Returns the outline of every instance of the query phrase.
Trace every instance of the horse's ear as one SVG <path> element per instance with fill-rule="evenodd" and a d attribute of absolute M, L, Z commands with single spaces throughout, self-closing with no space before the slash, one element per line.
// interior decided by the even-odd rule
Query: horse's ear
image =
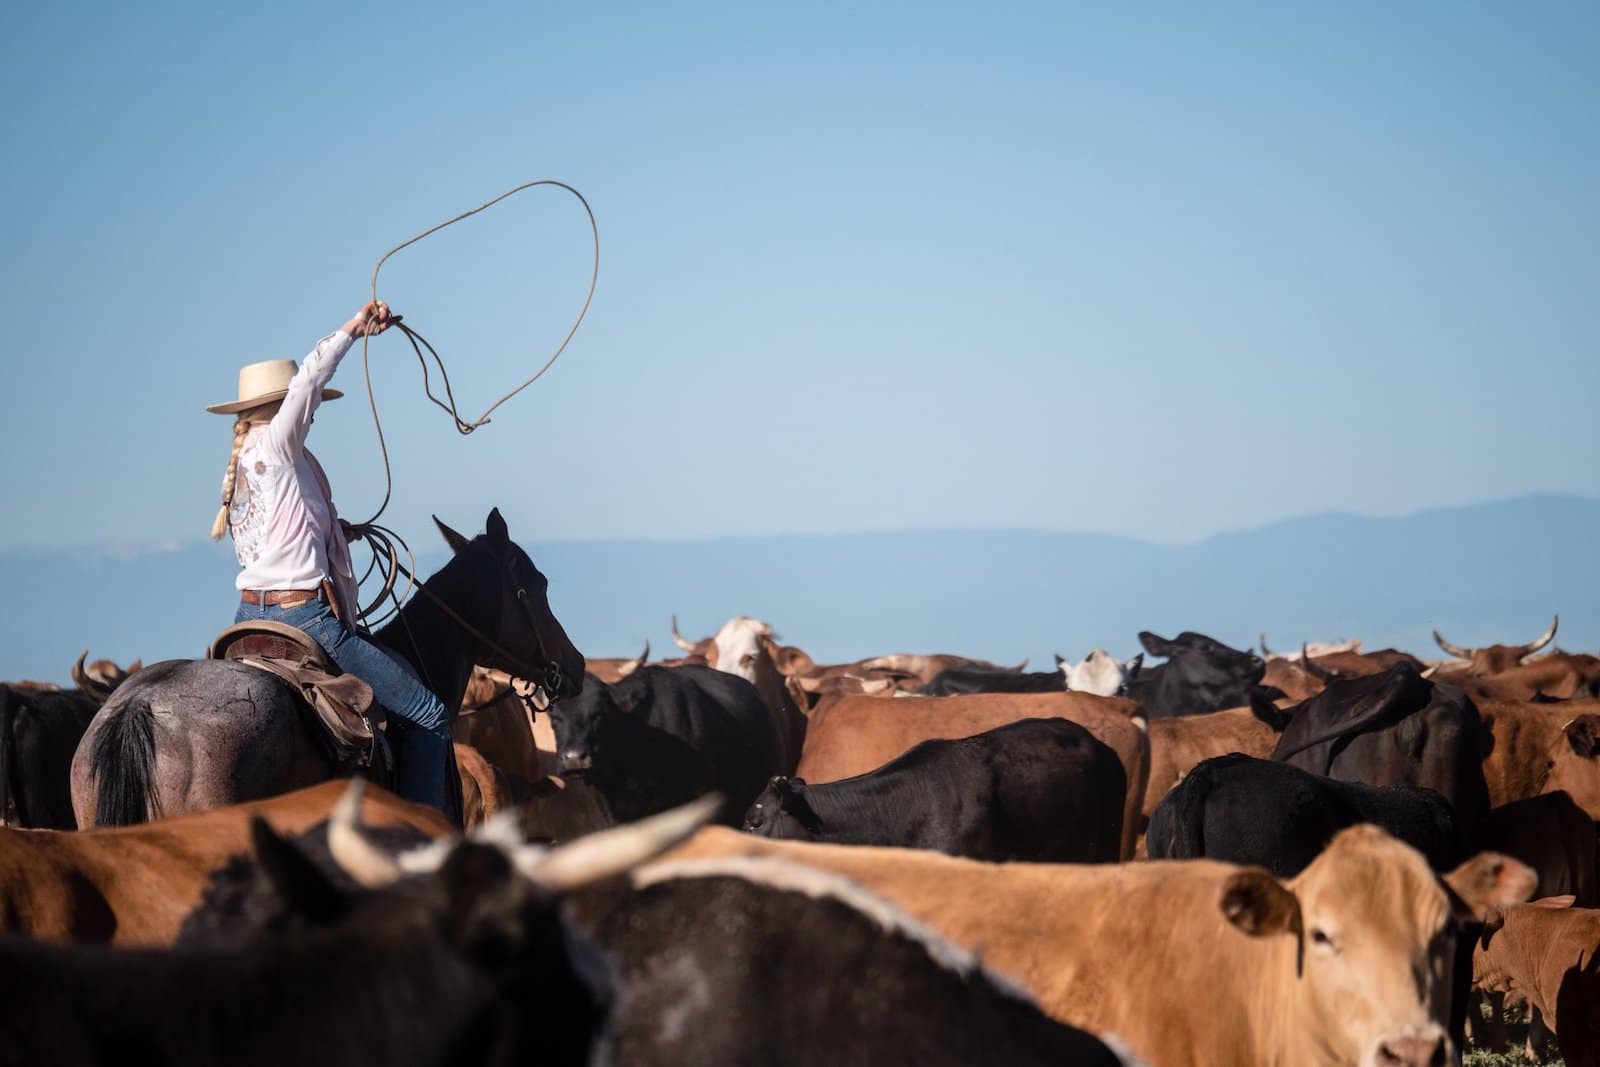
<path fill-rule="evenodd" d="M 492 509 L 486 521 L 486 531 L 492 544 L 500 548 L 508 546 L 510 542 L 508 527 L 497 507 Z"/>
<path fill-rule="evenodd" d="M 435 515 L 433 520 L 447 543 L 453 552 L 459 552 L 470 543 L 469 539 L 452 529 L 444 523 Z"/>

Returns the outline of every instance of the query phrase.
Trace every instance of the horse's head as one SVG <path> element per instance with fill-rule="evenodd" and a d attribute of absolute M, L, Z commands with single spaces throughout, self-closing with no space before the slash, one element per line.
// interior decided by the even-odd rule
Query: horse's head
<path fill-rule="evenodd" d="M 446 570 L 457 572 L 451 576 L 452 602 L 470 606 L 461 611 L 493 646 L 484 648 L 480 662 L 541 685 L 550 699 L 575 696 L 582 690 L 586 659 L 572 643 L 548 603 L 548 581 L 522 549 L 510 539 L 507 524 L 496 507 L 488 516 L 485 534 L 469 539 L 434 518 L 455 556 Z"/>

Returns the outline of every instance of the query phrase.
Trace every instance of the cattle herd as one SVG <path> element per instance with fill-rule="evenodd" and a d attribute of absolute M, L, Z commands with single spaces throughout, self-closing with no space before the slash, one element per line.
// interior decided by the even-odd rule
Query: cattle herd
<path fill-rule="evenodd" d="M 78 660 L 72 689 L 19 680 L 0 690 L 0 1064 L 832 1064 L 836 1063 L 1432 1066 L 1458 1062 L 1469 1046 L 1506 1049 L 1600 1067 L 1600 658 L 1551 649 L 1556 627 L 1530 644 L 1469 649 L 1434 635 L 1448 658 L 1432 661 L 1350 642 L 1255 655 L 1196 633 L 1138 635 L 1144 654 L 1125 661 L 1098 649 L 1044 672 L 952 655 L 891 655 L 824 665 L 743 615 L 701 641 L 679 634 L 677 659 L 590 659 L 582 689 L 556 694 L 487 666 L 471 677 L 454 726 L 464 825 L 354 778 L 123 826 L 79 826 L 70 769 L 85 732 L 139 669 Z"/>

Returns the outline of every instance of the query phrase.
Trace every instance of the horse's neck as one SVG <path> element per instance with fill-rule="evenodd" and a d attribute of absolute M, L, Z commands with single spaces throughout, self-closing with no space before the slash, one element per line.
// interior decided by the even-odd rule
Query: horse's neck
<path fill-rule="evenodd" d="M 460 705 L 475 664 L 482 653 L 475 638 L 448 616 L 425 594 L 418 593 L 408 601 L 397 617 L 380 629 L 374 636 L 377 641 L 410 663 L 423 681 L 452 712 Z"/>

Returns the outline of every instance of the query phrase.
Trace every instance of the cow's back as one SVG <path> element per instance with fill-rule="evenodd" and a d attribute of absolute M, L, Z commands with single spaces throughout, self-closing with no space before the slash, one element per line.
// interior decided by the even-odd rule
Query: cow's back
<path fill-rule="evenodd" d="M 120 945 L 170 944 L 186 914 L 197 904 L 208 875 L 232 855 L 250 850 L 250 822 L 259 814 L 281 833 L 298 833 L 327 818 L 349 783 L 332 781 L 274 798 L 125 827 L 70 832 L 0 830 L 0 932 L 21 934 L 40 939 L 109 942 Z M 406 825 L 433 835 L 453 832 L 453 826 L 436 809 L 409 803 L 369 785 L 362 802 L 362 822 L 375 826 Z"/>
<path fill-rule="evenodd" d="M 1207 860 L 1110 866 L 1012 863 L 997 865 L 914 850 L 776 842 L 717 828 L 702 831 L 664 860 L 752 855 L 773 856 L 839 873 L 891 901 L 951 941 L 982 953 L 985 964 L 1016 979 L 1051 1017 L 1093 1032 L 1118 1034 L 1151 1063 L 1256 1062 L 1238 1043 L 1249 1035 L 1223 1033 L 1216 1021 L 1245 1013 L 1235 975 L 1251 967 L 1244 955 L 1254 956 L 1255 967 L 1267 966 L 1264 955 L 1293 944 L 1254 942 L 1223 922 L 1218 904 L 1235 867 Z M 1183 928 L 1182 938 L 1164 938 L 1151 928 Z M 1209 1046 L 1196 1044 L 1201 1034 L 1212 1039 Z M 1284 970 L 1293 965 L 1285 952 Z"/>
<path fill-rule="evenodd" d="M 796 776 L 811 782 L 830 782 L 872 771 L 926 740 L 966 738 L 1025 718 L 1056 717 L 1076 722 L 1116 753 L 1124 766 L 1127 790 L 1123 816 L 1123 859 L 1131 859 L 1150 767 L 1150 748 L 1143 718 L 1132 718 L 1140 709 L 1130 700 L 1072 692 L 1030 694 L 985 694 L 965 696 L 889 699 L 861 696 L 844 697 L 813 712 Z"/>

